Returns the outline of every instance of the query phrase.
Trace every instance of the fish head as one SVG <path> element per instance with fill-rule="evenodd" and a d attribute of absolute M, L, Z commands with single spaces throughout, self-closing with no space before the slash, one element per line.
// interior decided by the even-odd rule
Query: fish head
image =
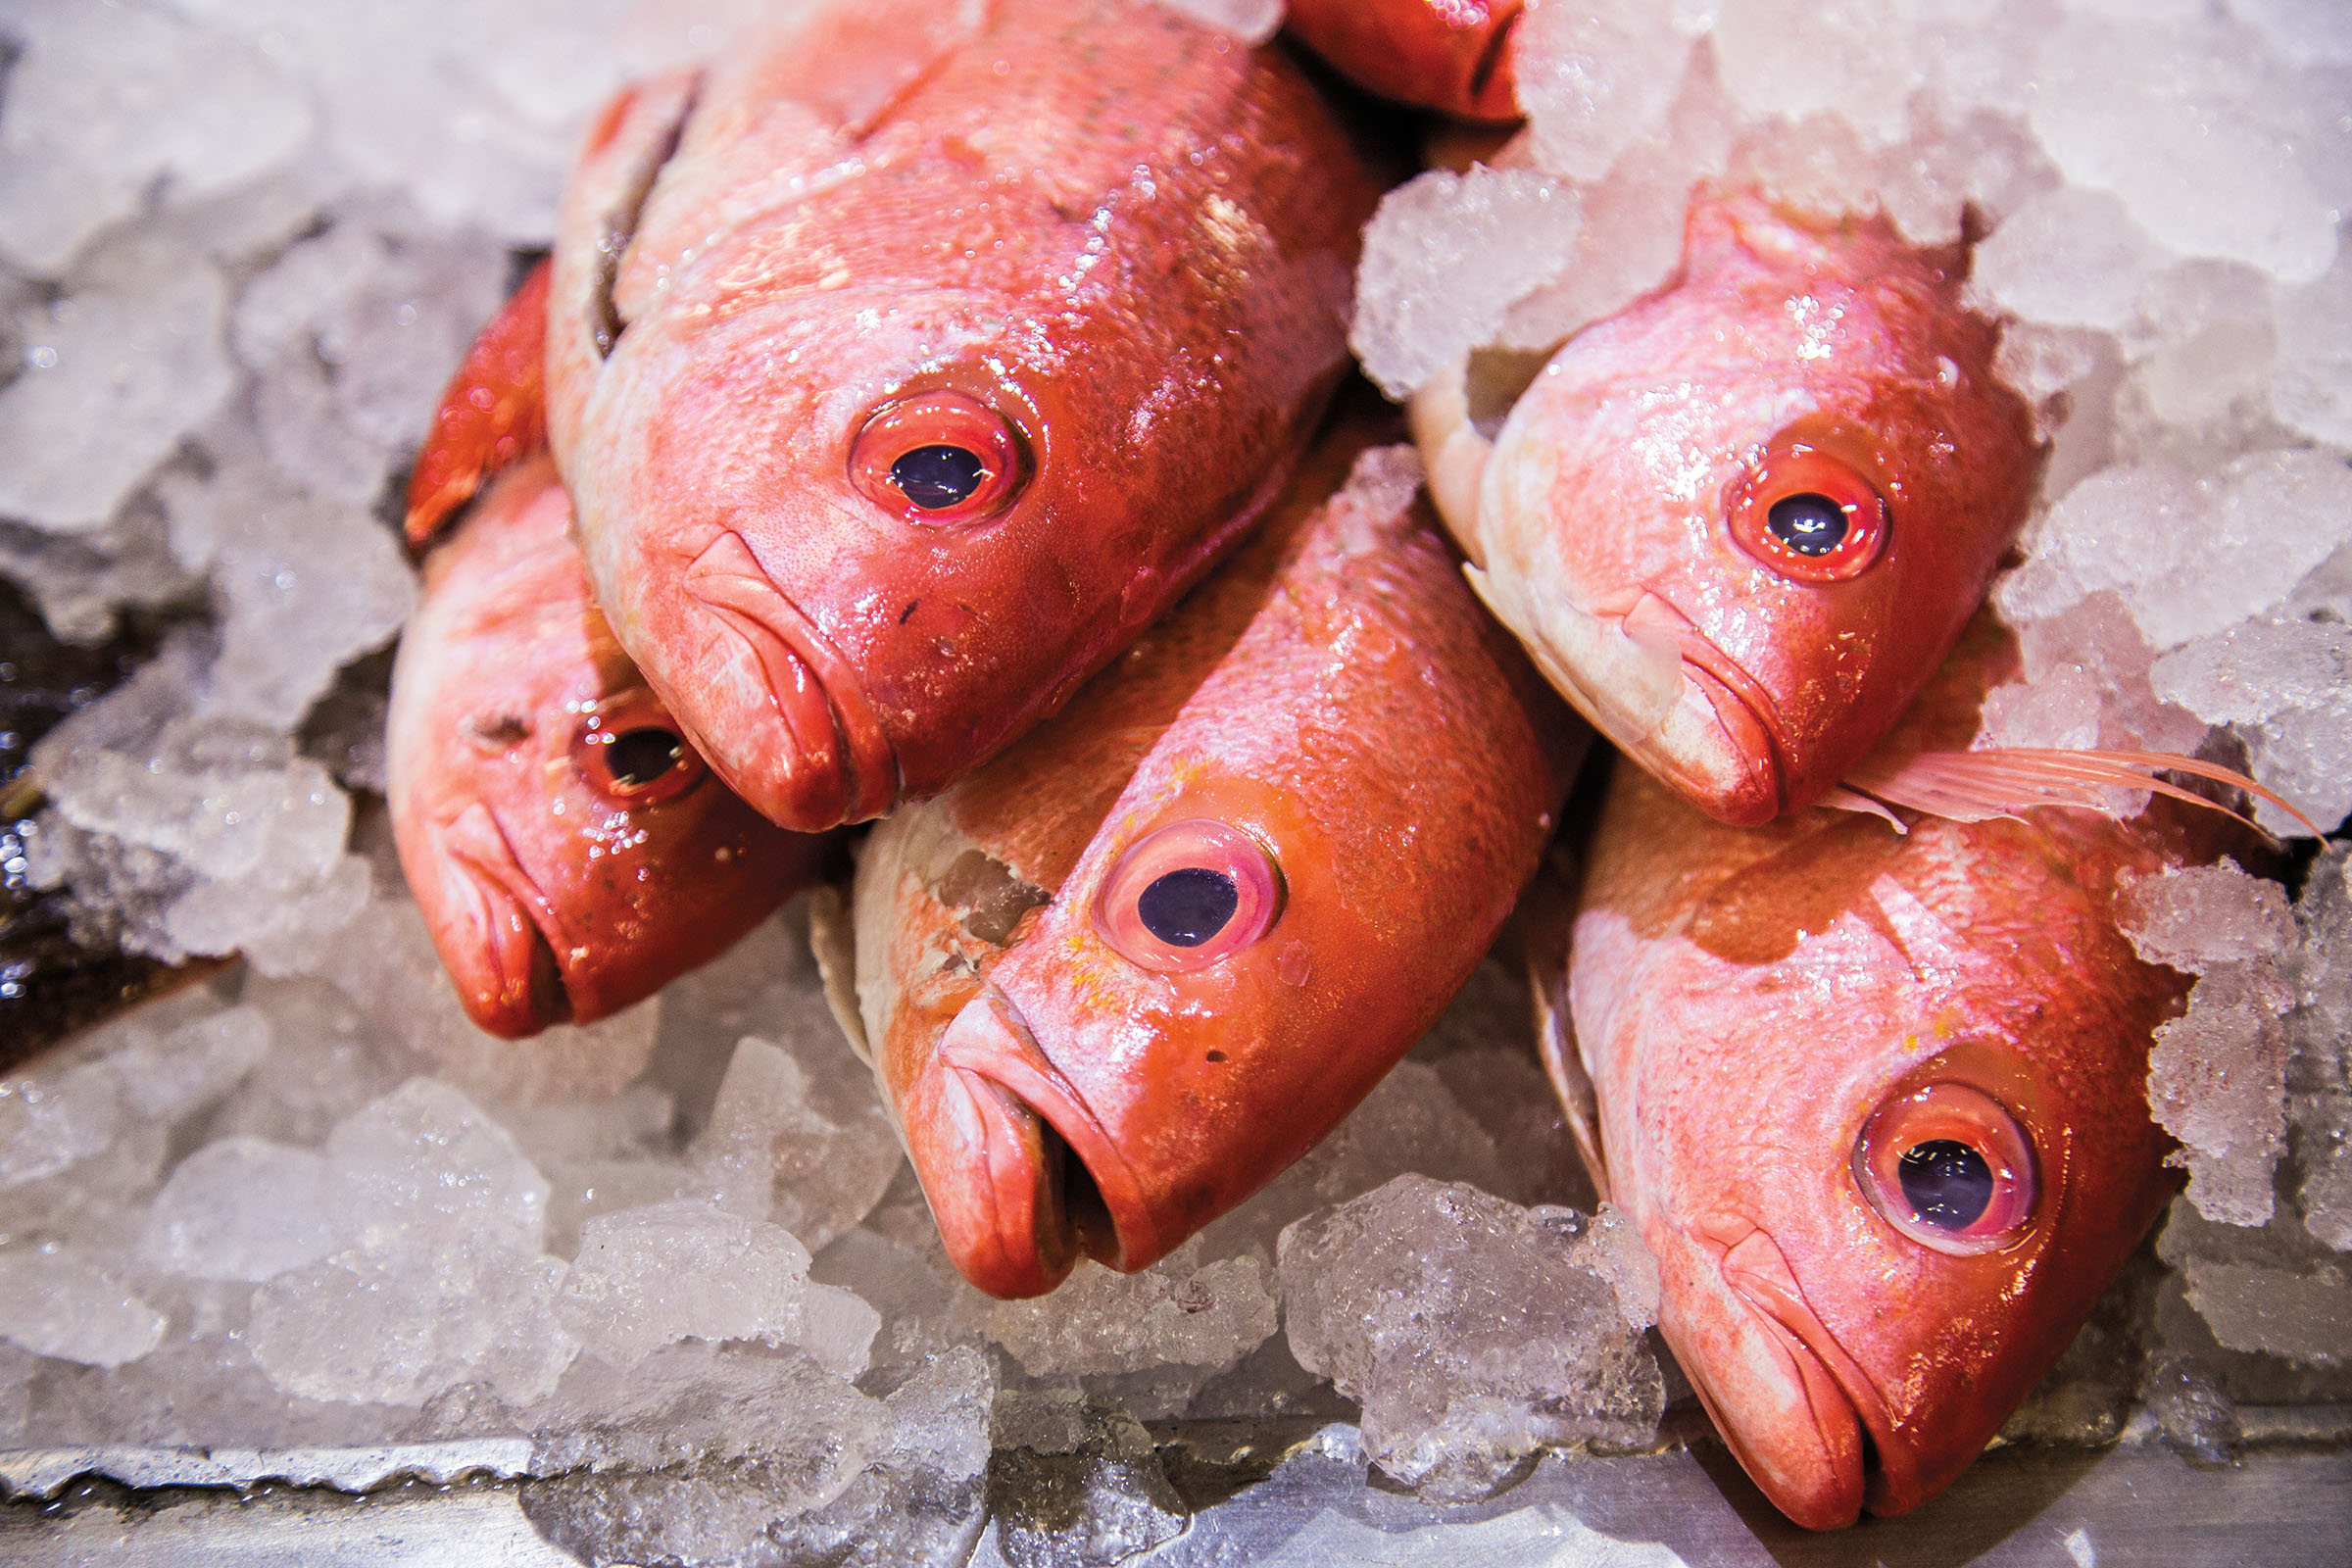
<path fill-rule="evenodd" d="M 859 866 L 857 949 L 861 1002 L 876 1067 L 953 1260 L 970 1282 L 1001 1297 L 1051 1291 L 1083 1254 L 1122 1271 L 1147 1267 L 1297 1160 L 1370 1092 L 1469 976 L 1532 872 L 1586 733 L 1566 717 L 1464 590 L 1455 561 L 1413 501 L 1419 468 L 1394 450 L 1367 455 L 1348 489 L 1289 544 L 1265 534 L 1059 715 L 943 798 L 880 825 Z"/>
<path fill-rule="evenodd" d="M 640 1000 L 679 973 L 716 955 L 807 880 L 816 867 L 817 842 L 775 829 L 725 791 L 622 652 L 593 605 L 568 533 L 569 508 L 543 459 L 506 475 L 427 564 L 425 595 L 398 653 L 388 726 L 389 799 L 397 847 L 413 893 L 468 1014 L 485 1030 L 514 1039 L 558 1022 L 590 1022 Z"/>
<path fill-rule="evenodd" d="M 1820 798 L 1859 759 L 1928 679 L 1975 609 L 2024 516 L 2040 461 L 2024 403 L 1993 376 L 1994 326 L 1959 305 L 1961 255 L 1909 248 L 1882 219 L 1820 225 L 1787 217 L 1755 197 L 1704 197 L 1692 208 L 1682 272 L 1666 288 L 1565 343 L 1511 409 L 1478 481 L 1476 583 L 1557 687 L 1642 767 L 1720 820 L 1750 826 Z"/>
<path fill-rule="evenodd" d="M 1971 888 L 1920 873 L 1924 860 L 1851 852 L 1856 841 L 1894 838 L 1882 823 L 1837 822 L 1716 891 L 1671 957 L 1638 981 L 1643 1035 L 1688 1046 L 1651 1051 L 1603 1134 L 1615 1200 L 1632 1206 L 1661 1266 L 1661 1331 L 1744 1469 L 1790 1519 L 1817 1530 L 1907 1510 L 1939 1492 L 1968 1464 L 2065 1348 L 2172 1190 L 2143 1092 L 2150 1033 L 2179 1000 L 2178 977 L 2138 962 L 2095 895 L 2046 871 L 2046 844 L 2025 823 L 1921 823 L 1912 834 L 1975 843 Z M 1775 956 L 1773 929 L 1812 928 Z M 1826 878 L 1840 913 L 1817 920 Z"/>

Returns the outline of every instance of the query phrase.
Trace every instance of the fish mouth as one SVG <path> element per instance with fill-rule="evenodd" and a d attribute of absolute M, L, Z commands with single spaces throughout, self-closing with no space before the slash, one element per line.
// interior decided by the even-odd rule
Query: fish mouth
<path fill-rule="evenodd" d="M 502 828 L 488 807 L 476 802 L 441 829 L 441 904 L 469 941 L 434 939 L 469 1017 L 487 1032 L 508 1039 L 521 1038 L 574 1017 L 574 1007 L 559 954 L 571 949 L 548 899 L 522 867 Z"/>
<path fill-rule="evenodd" d="M 1590 722 L 1630 758 L 1706 813 L 1735 826 L 1758 826 L 1773 819 L 1783 808 L 1788 748 L 1786 726 L 1768 690 L 1656 589 L 1642 587 L 1622 613 L 1591 611 L 1556 597 L 1541 605 L 1515 604 L 1505 584 L 1475 568 L 1466 569 L 1472 585 L 1489 609 L 1513 629 L 1547 679 Z"/>
<path fill-rule="evenodd" d="M 1852 1524 L 1866 1505 L 1875 1513 L 1900 1512 L 1919 1500 L 1907 1448 L 1896 1441 L 1886 1399 L 1876 1385 L 1812 1308 L 1783 1251 L 1761 1227 L 1741 1217 L 1723 1216 L 1692 1227 L 1703 1245 L 1716 1253 L 1723 1286 L 1748 1312 L 1772 1360 L 1766 1368 L 1767 1400 L 1736 1400 L 1700 1367 L 1687 1365 L 1694 1389 L 1743 1468 L 1787 1517 L 1807 1529 L 1828 1530 Z"/>
<path fill-rule="evenodd" d="M 937 1054 L 906 1098 L 904 1119 L 910 1153 L 951 1258 L 968 1281 L 994 1297 L 1017 1298 L 1044 1295 L 1063 1281 L 1081 1254 L 1122 1271 L 1158 1255 L 1156 1230 L 1132 1172 L 1096 1117 L 1042 1051 L 1008 1000 L 989 986 L 965 1004 L 942 1035 Z"/>
<path fill-rule="evenodd" d="M 705 721 L 695 726 L 709 760 L 737 794 L 779 826 L 808 834 L 881 815 L 895 805 L 903 785 L 896 751 L 852 665 L 768 575 L 740 535 L 728 530 L 700 554 L 685 572 L 685 593 L 710 612 L 751 662 L 742 678 L 682 695 L 703 700 L 680 705 Z M 714 714 L 710 699 L 735 698 L 735 703 Z"/>

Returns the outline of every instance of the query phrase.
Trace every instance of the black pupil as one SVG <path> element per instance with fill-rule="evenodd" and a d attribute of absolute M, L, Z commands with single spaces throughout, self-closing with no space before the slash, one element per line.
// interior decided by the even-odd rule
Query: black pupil
<path fill-rule="evenodd" d="M 1993 1193 L 1994 1177 L 1984 1155 L 1965 1144 L 1950 1140 L 1931 1140 L 1902 1152 L 1897 1175 L 1905 1197 L 1919 1220 L 1948 1231 L 1963 1231 L 1984 1213 Z"/>
<path fill-rule="evenodd" d="M 965 449 L 941 443 L 914 448 L 899 458 L 891 467 L 891 480 L 916 506 L 925 510 L 940 510 L 959 504 L 977 488 L 985 472 L 980 457 Z"/>
<path fill-rule="evenodd" d="M 1844 539 L 1850 526 L 1844 510 L 1836 502 L 1818 493 L 1803 493 L 1783 498 L 1770 507 L 1766 525 L 1786 547 L 1808 558 L 1831 554 Z"/>
<path fill-rule="evenodd" d="M 1238 908 L 1238 889 L 1233 879 L 1224 873 L 1203 867 L 1187 867 L 1165 873 L 1146 887 L 1137 903 L 1138 915 L 1154 937 L 1172 946 L 1190 948 L 1201 945 L 1223 929 Z"/>
<path fill-rule="evenodd" d="M 607 760 L 612 778 L 623 788 L 637 788 L 652 784 L 675 766 L 682 757 L 683 744 L 678 734 L 657 727 L 644 727 L 619 734 L 607 743 Z"/>

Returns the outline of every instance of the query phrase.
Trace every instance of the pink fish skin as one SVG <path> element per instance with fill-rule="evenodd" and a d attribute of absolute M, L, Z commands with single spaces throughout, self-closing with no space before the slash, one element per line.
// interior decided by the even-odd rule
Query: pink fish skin
<path fill-rule="evenodd" d="M 817 873 L 824 841 L 775 828 L 723 789 L 614 642 L 593 603 L 569 529 L 571 510 L 544 450 L 504 471 L 425 565 L 423 599 L 403 636 L 394 671 L 388 730 L 390 812 L 405 875 L 468 1013 L 486 1031 L 514 1039 L 561 1021 L 589 1022 L 641 1000 L 677 975 L 714 957 Z"/>
<path fill-rule="evenodd" d="M 1633 760 L 1710 815 L 1750 826 L 1820 800 L 1889 727 L 1951 649 L 2025 517 L 2041 461 L 2024 402 L 1994 377 L 1995 325 L 1961 307 L 1966 251 L 1914 249 L 1879 217 L 1822 223 L 1786 215 L 1756 196 L 1702 193 L 1690 213 L 1682 270 L 1660 291 L 1570 338 L 1515 402 L 1488 450 L 1459 386 L 1442 381 L 1416 400 L 1416 425 L 1442 511 L 1475 565 L 1481 597 L 1518 634 L 1553 683 Z"/>
<path fill-rule="evenodd" d="M 1634 1218 L 1661 1266 L 1661 1329 L 1742 1466 L 1785 1514 L 1815 1530 L 1911 1509 L 1952 1482 L 2062 1351 L 2176 1186 L 2144 1094 L 2151 1032 L 2180 1008 L 2188 977 L 2141 961 L 2117 928 L 2112 906 L 2122 879 L 2245 850 L 2226 818 L 2164 802 L 2130 823 L 2079 808 L 1969 823 L 1922 817 L 1902 837 L 1878 818 L 1817 808 L 1751 831 L 1716 824 L 1636 768 L 1619 766 L 1592 838 L 1566 968 L 1536 959 L 1544 1041 L 1572 1117 L 1588 1131 L 1611 1199 Z M 2014 646 L 1988 621 L 1981 624 L 1889 744 L 1905 748 L 1964 745 L 1984 691 L 2014 668 Z M 1972 1155 L 1991 1185 L 1938 1200 L 1936 1185 Z"/>
<path fill-rule="evenodd" d="M 1332 438 L 1310 458 L 1278 518 L 1059 715 L 950 791 L 878 826 L 858 866 L 856 955 L 862 1035 L 955 1263 L 974 1285 L 999 1297 L 1036 1296 L 1056 1286 L 1083 1253 L 1121 1271 L 1145 1268 L 1295 1161 L 1367 1094 L 1465 982 L 1532 873 L 1589 732 L 1571 718 L 1463 587 L 1456 559 L 1414 495 L 1419 469 L 1405 447 L 1368 453 L 1351 487 L 1330 496 L 1364 436 Z M 1205 940 L 1155 939 L 1146 900 L 1213 871 L 1232 896 Z"/>
<path fill-rule="evenodd" d="M 813 831 L 937 792 L 1056 708 L 1262 516 L 1342 370 L 1358 235 L 1379 186 L 1337 121 L 1279 50 L 1251 50 L 1160 5 L 1106 0 L 842 0 L 694 70 L 650 80 L 621 95 L 592 134 L 560 218 L 549 320 L 549 430 L 579 519 L 591 578 L 619 637 L 727 783 L 779 824 Z M 925 453 L 948 481 L 904 467 Z"/>

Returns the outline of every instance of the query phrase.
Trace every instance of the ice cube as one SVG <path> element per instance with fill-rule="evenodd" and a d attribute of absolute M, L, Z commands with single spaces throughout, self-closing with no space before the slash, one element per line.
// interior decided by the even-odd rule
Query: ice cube
<path fill-rule="evenodd" d="M 418 1077 L 349 1116 L 330 1131 L 323 1150 L 334 1191 L 337 1223 L 346 1237 L 374 1251 L 413 1250 L 464 1240 L 484 1249 L 535 1254 L 543 1235 L 549 1185 L 518 1150 L 511 1135 L 447 1083 Z"/>
<path fill-rule="evenodd" d="M 228 188 L 290 156 L 310 129 L 311 112 L 302 90 L 270 63 L 249 34 L 191 26 L 168 8 L 132 4 L 93 7 L 67 0 L 22 0 L 10 8 L 9 24 L 24 53 L 13 62 L 4 132 L 0 132 L 0 255 L 35 272 L 55 275 L 98 228 L 132 215 L 152 190 L 174 202 L 195 199 Z"/>
<path fill-rule="evenodd" d="M 416 1406 L 449 1387 L 479 1381 L 511 1404 L 522 1404 L 549 1395 L 577 1350 L 555 1312 L 565 1266 L 556 1259 L 518 1251 L 499 1238 L 461 1230 L 439 1246 L 398 1250 L 352 1249 L 310 1267 L 283 1272 L 259 1288 L 253 1300 L 250 1342 L 254 1357 L 279 1388 L 312 1400 Z"/>
<path fill-rule="evenodd" d="M 2290 283 L 2314 280 L 2327 270 L 2336 252 L 2335 206 L 2318 177 L 2322 173 L 2300 115 L 2305 102 L 2290 72 L 2264 56 L 2244 29 L 2220 20 L 2097 20 L 2077 16 L 2055 27 L 2038 49 L 2032 126 L 2073 182 L 2117 193 L 2137 222 L 2159 241 L 2183 254 L 2246 261 Z"/>
<path fill-rule="evenodd" d="M 1593 181 L 1605 174 L 1627 149 L 1660 136 L 1691 52 L 1690 36 L 1671 10 L 1638 0 L 1616 2 L 1573 7 L 1533 7 L 1524 14 L 1511 44 L 1518 102 L 1529 122 L 1532 155 L 1541 168 L 1577 181 Z"/>
<path fill-rule="evenodd" d="M 2297 931 L 2283 887 L 2272 880 L 2247 874 L 2228 858 L 2211 866 L 2170 868 L 2149 876 L 2126 878 L 2119 886 L 2116 906 L 2117 924 L 2143 960 L 2200 974 L 2218 963 L 2242 961 L 2283 953 L 2296 945 Z"/>
<path fill-rule="evenodd" d="M 2282 1356 L 2294 1361 L 2327 1365 L 2352 1361 L 2352 1274 L 2335 1265 L 2322 1265 L 2308 1273 L 2255 1265 L 2239 1265 L 2191 1258 L 2185 1265 L 2187 1297 L 2224 1348 Z"/>
<path fill-rule="evenodd" d="M 2188 644 L 2159 659 L 2149 671 L 2153 692 L 2214 723 L 2229 723 L 2246 741 L 2251 773 L 2289 800 L 2326 829 L 2352 813 L 2352 628 L 2321 620 L 2280 623 L 2249 622 Z M 2255 819 L 2274 833 L 2306 831 L 2274 806 L 2257 802 Z"/>
<path fill-rule="evenodd" d="M 806 1045 L 801 1054 L 822 1054 L 845 1059 L 827 1064 L 842 1077 L 855 1066 L 856 1093 L 862 1101 L 843 1123 L 817 1109 L 809 1076 L 795 1054 L 756 1037 L 740 1040 L 714 1103 L 710 1122 L 691 1150 L 712 1200 L 738 1213 L 775 1220 L 819 1249 L 870 1211 L 904 1161 L 901 1147 L 870 1085 L 870 1074 L 837 1036 Z M 817 1005 L 813 998 L 803 998 L 803 1007 Z"/>
<path fill-rule="evenodd" d="M 994 1437 L 1002 1453 L 990 1481 L 1001 1556 L 1018 1568 L 1108 1568 L 1151 1550 L 1182 1533 L 1191 1513 L 1159 1464 L 1149 1433 L 1121 1403 L 1071 1390 L 1048 1390 L 998 1394 Z"/>
<path fill-rule="evenodd" d="M 619 1368 L 633 1365 L 663 1346 L 688 1338 L 713 1342 L 758 1339 L 770 1344 L 807 1343 L 806 1287 L 809 1254 L 788 1231 L 696 1201 L 679 1200 L 591 1218 L 580 1227 L 580 1248 L 557 1309 L 566 1329 L 587 1351 Z"/>
<path fill-rule="evenodd" d="M 2273 409 L 2281 420 L 2308 435 L 2340 447 L 2352 447 L 2352 254 L 2346 254 L 2320 280 L 2297 287 L 2279 288 L 2274 295 L 2278 354 L 2271 369 L 2270 395 Z"/>
<path fill-rule="evenodd" d="M 1779 116 L 1790 121 L 1828 114 L 1850 125 L 1873 147 L 1899 140 L 1907 125 L 1906 109 L 1913 92 L 1926 83 L 1925 39 L 1911 27 L 1888 27 L 1879 12 L 1863 8 L 1785 6 L 1778 0 L 1719 0 L 1711 36 L 1725 88 L 1752 117 Z"/>
<path fill-rule="evenodd" d="M 2109 192 L 2068 184 L 2033 200 L 2002 220 L 1974 250 L 1970 282 L 1995 306 L 2045 325 L 2069 325 L 2117 330 L 2131 321 L 2140 292 L 2170 258 L 2132 219 L 2122 200 Z"/>
<path fill-rule="evenodd" d="M 2284 1146 L 2285 1118 L 2283 1099 L 2288 1043 L 2281 1017 L 2294 1006 L 2294 994 L 2268 962 L 2213 962 L 2196 984 L 2185 1014 L 2158 1027 L 2149 1060 L 2148 1097 L 2154 1119 L 2184 1146 L 2175 1159 L 2189 1170 L 2188 1200 L 2209 1219 L 2243 1226 L 2263 1225 L 2273 1213 L 2273 1171 Z"/>
<path fill-rule="evenodd" d="M 824 1508 L 769 1526 L 768 1536 L 786 1561 L 824 1562 L 846 1568 L 960 1568 L 968 1559 L 986 1517 L 985 1480 L 991 1452 L 989 1420 L 995 1383 L 984 1355 L 961 1347 L 939 1354 L 916 1368 L 885 1400 L 892 1427 L 873 1463 Z"/>
<path fill-rule="evenodd" d="M 1251 45 L 1260 44 L 1272 37 L 1282 24 L 1285 0 L 1157 0 L 1161 4 L 1205 24 L 1229 33 Z"/>
<path fill-rule="evenodd" d="M 1202 1240 L 1197 1236 L 1148 1269 L 1125 1275 L 1086 1262 L 1053 1294 L 1033 1300 L 984 1302 L 978 1316 L 985 1332 L 1033 1375 L 1057 1377 L 1116 1373 L 1163 1365 L 1200 1369 L 1200 1378 L 1233 1364 L 1274 1333 L 1279 1323 L 1270 1268 L 1260 1256 L 1245 1255 L 1202 1264 Z"/>
<path fill-rule="evenodd" d="M 39 1354 L 111 1369 L 148 1353 L 161 1340 L 168 1320 L 123 1284 L 113 1270 L 63 1247 L 0 1252 L 0 1335 Z"/>
<path fill-rule="evenodd" d="M 1620 1234 L 1597 1246 L 1580 1240 L 1592 1222 L 1564 1208 L 1526 1209 L 1461 1185 L 1403 1175 L 1362 1198 L 1298 1221 L 1281 1237 L 1280 1263 L 1286 1329 L 1298 1359 L 1363 1402 L 1364 1449 L 1385 1472 L 1441 1499 L 1484 1495 L 1526 1454 L 1543 1446 L 1638 1445 L 1651 1440 L 1665 1403 L 1663 1378 L 1635 1325 L 1654 1309 L 1654 1276 L 1633 1263 Z M 1627 1305 L 1595 1260 L 1628 1285 L 1637 1299 Z"/>
<path fill-rule="evenodd" d="M 1454 360 L 1496 338 L 1510 305 L 1560 274 L 1574 259 L 1582 210 L 1573 190 L 1534 171 L 1474 168 L 1462 175 L 1435 170 L 1387 194 L 1366 229 L 1350 341 L 1367 373 L 1393 398 L 1402 399 Z"/>
<path fill-rule="evenodd" d="M 84 533 L 104 526 L 146 474 L 227 397 L 234 379 L 220 341 L 226 287 L 208 258 L 135 228 L 111 238 L 76 271 L 71 288 L 46 306 L 20 312 L 16 323 L 28 368 L 0 386 L 0 514 L 60 532 Z"/>
<path fill-rule="evenodd" d="M 317 1153 L 243 1136 L 210 1143 L 180 1162 L 154 1200 L 140 1246 L 141 1259 L 154 1268 L 209 1280 L 260 1282 L 325 1256 L 338 1245 L 338 1232 L 320 1200 L 328 1179 L 325 1161 Z"/>

